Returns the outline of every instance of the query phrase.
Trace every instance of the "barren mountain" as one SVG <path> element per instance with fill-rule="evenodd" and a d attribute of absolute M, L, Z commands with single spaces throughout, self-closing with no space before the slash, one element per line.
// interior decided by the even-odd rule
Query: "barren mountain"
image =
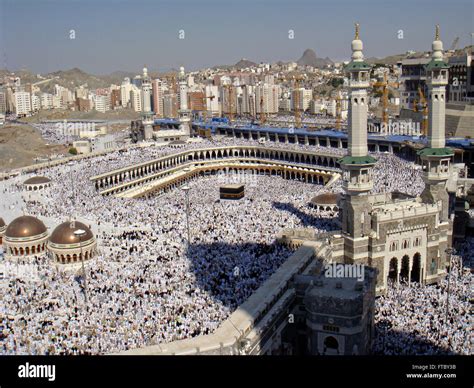
<path fill-rule="evenodd" d="M 328 57 L 324 58 L 321 58 L 317 57 L 315 52 L 311 49 L 306 49 L 301 57 L 297 60 L 297 64 L 301 66 L 311 66 L 317 68 L 322 68 L 332 64 L 334 63 Z"/>

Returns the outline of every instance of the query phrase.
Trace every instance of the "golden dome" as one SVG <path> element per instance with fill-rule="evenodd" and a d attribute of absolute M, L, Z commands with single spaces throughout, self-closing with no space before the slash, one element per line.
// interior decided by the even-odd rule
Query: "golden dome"
<path fill-rule="evenodd" d="M 8 226 L 5 232 L 5 238 L 25 238 L 37 236 L 47 232 L 47 229 L 43 222 L 32 216 L 21 216 L 13 220 Z"/>
<path fill-rule="evenodd" d="M 45 184 L 50 182 L 52 181 L 48 178 L 43 176 L 34 176 L 24 181 L 24 184 Z"/>
<path fill-rule="evenodd" d="M 90 229 L 84 224 L 78 221 L 67 221 L 57 226 L 52 233 L 49 239 L 51 243 L 61 245 L 67 245 L 76 244 L 80 242 L 80 241 L 84 242 L 88 241 L 94 237 Z M 80 238 L 74 234 L 75 231 L 81 229 L 87 232 Z"/>

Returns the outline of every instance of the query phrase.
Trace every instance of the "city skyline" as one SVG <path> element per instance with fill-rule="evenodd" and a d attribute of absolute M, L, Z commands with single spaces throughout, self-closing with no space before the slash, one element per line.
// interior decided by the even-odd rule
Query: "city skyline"
<path fill-rule="evenodd" d="M 294 2 L 274 1 L 240 2 L 236 5 L 210 0 L 196 4 L 189 1 L 162 1 L 155 3 L 143 0 L 131 4 L 113 0 L 97 2 L 85 1 L 51 1 L 38 4 L 29 0 L 17 1 L 1 0 L 0 13 L 3 28 L 0 28 L 0 45 L 3 49 L 0 67 L 13 71 L 25 69 L 42 74 L 76 67 L 93 74 L 108 74 L 115 71 L 138 71 L 145 62 L 152 71 L 164 71 L 184 65 L 191 71 L 213 66 L 233 64 L 243 57 L 255 62 L 296 61 L 308 47 L 316 51 L 317 57 L 328 57 L 336 61 L 347 60 L 347 39 L 353 35 L 353 22 L 361 23 L 361 34 L 364 40 L 366 57 L 382 57 L 411 50 L 424 51 L 433 39 L 435 24 L 441 24 L 441 35 L 448 49 L 455 37 L 460 36 L 458 48 L 471 44 L 472 12 L 459 13 L 459 9 L 472 9 L 472 2 L 460 0 L 451 3 L 422 0 L 415 4 L 405 1 L 383 3 L 383 15 L 375 17 L 376 9 L 382 7 L 367 0 L 355 3 L 344 0 L 333 2 L 312 2 L 301 0 Z M 179 39 L 180 30 L 184 31 L 184 39 Z M 232 20 L 239 26 L 232 29 Z M 337 15 L 335 21 L 327 15 Z M 291 29 L 295 39 L 289 39 Z M 401 30 L 404 38 L 399 39 Z"/>

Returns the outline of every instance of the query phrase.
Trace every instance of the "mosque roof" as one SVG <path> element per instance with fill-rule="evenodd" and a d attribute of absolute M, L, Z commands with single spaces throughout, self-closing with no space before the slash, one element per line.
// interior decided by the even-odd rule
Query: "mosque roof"
<path fill-rule="evenodd" d="M 43 176 L 34 176 L 24 181 L 24 184 L 43 184 L 51 182 L 51 179 L 48 178 Z"/>
<path fill-rule="evenodd" d="M 443 60 L 436 60 L 432 59 L 429 63 L 425 65 L 425 69 L 428 71 L 436 69 L 442 69 L 442 68 L 446 69 L 450 67 L 448 63 Z"/>
<path fill-rule="evenodd" d="M 350 63 L 345 66 L 344 70 L 348 71 L 357 70 L 367 70 L 371 69 L 371 67 L 367 62 L 363 61 L 351 61 Z"/>
<path fill-rule="evenodd" d="M 84 242 L 94 238 L 94 236 L 89 228 L 84 224 L 78 221 L 66 221 L 56 227 L 49 238 L 50 242 L 55 244 L 62 245 L 67 245 L 76 244 L 80 242 L 80 241 Z M 85 233 L 81 238 L 73 233 L 78 230 L 84 230 Z"/>
<path fill-rule="evenodd" d="M 345 156 L 337 161 L 341 164 L 348 165 L 359 165 L 374 164 L 378 161 L 377 160 L 371 156 L 367 155 L 365 156 L 357 157 L 349 156 Z"/>
<path fill-rule="evenodd" d="M 445 147 L 446 148 L 435 148 L 425 147 L 416 153 L 420 156 L 449 156 L 454 155 L 454 153 L 453 149 Z"/>
<path fill-rule="evenodd" d="M 46 233 L 47 229 L 43 222 L 35 217 L 26 215 L 25 216 L 21 216 L 13 220 L 8 226 L 5 232 L 5 237 L 18 238 L 24 238 L 37 236 Z"/>
<path fill-rule="evenodd" d="M 338 201 L 340 197 L 340 194 L 332 193 L 324 193 L 316 196 L 311 199 L 311 203 L 318 205 L 337 205 Z"/>

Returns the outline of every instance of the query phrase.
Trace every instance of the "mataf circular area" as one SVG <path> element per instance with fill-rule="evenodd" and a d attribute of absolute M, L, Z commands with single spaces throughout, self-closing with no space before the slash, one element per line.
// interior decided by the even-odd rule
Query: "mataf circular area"
<path fill-rule="evenodd" d="M 5 230 L 3 243 L 7 257 L 11 257 L 15 256 L 19 257 L 23 256 L 27 256 L 44 253 L 46 249 L 46 245 L 48 237 L 48 232 L 46 227 L 42 221 L 35 217 L 26 215 L 17 218 L 12 221 Z"/>

